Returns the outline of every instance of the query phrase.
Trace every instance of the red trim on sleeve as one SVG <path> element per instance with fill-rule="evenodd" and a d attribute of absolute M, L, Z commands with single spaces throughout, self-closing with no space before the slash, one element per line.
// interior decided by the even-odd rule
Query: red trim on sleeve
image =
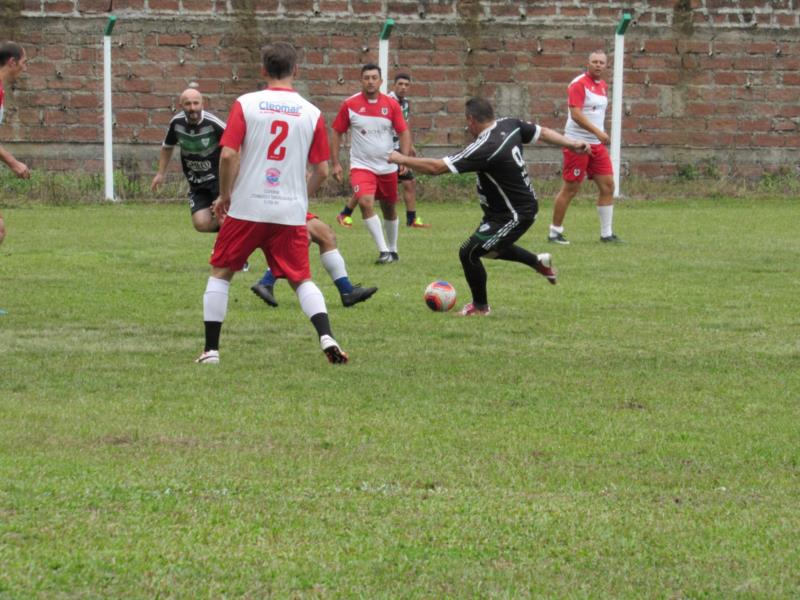
<path fill-rule="evenodd" d="M 308 160 L 310 164 L 317 164 L 326 161 L 330 158 L 330 152 L 327 131 L 325 124 L 324 118 L 321 113 L 316 124 L 308 156 Z"/>
<path fill-rule="evenodd" d="M 568 87 L 568 105 L 574 107 L 583 108 L 585 101 L 585 84 L 583 78 L 582 78 Z"/>
<path fill-rule="evenodd" d="M 343 102 L 337 115 L 332 125 L 332 128 L 339 133 L 343 134 L 350 128 L 349 108 L 348 101 Z"/>
<path fill-rule="evenodd" d="M 233 104 L 230 110 L 225 129 L 220 141 L 220 146 L 228 147 L 238 152 L 243 142 L 247 131 L 247 127 L 241 104 L 237 99 Z"/>

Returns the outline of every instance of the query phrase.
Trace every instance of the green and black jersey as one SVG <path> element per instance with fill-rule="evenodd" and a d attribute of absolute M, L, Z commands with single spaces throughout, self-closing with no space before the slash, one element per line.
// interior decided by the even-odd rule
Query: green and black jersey
<path fill-rule="evenodd" d="M 225 128 L 225 122 L 209 112 L 203 111 L 199 123 L 193 125 L 188 123 L 184 112 L 177 113 L 171 120 L 167 134 L 163 143 L 164 147 L 180 146 L 183 172 L 191 188 L 218 189 L 219 181 L 219 164 L 221 151 L 220 140 Z"/>
<path fill-rule="evenodd" d="M 396 95 L 394 91 L 387 94 L 396 101 L 397 101 L 400 106 L 403 116 L 404 120 L 408 123 L 409 119 L 410 108 L 410 104 L 408 98 L 406 97 L 401 98 Z M 399 142 L 399 138 L 395 132 L 393 136 L 394 146 L 395 150 L 399 150 L 400 145 Z"/>

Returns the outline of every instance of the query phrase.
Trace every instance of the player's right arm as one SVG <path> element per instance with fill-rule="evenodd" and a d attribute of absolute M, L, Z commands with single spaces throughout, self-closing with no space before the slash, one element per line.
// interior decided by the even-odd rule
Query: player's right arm
<path fill-rule="evenodd" d="M 333 169 L 333 176 L 340 184 L 343 180 L 343 169 L 341 164 L 339 155 L 341 147 L 342 139 L 350 127 L 349 108 L 346 100 L 342 104 L 337 115 L 332 124 L 331 161 Z"/>
<path fill-rule="evenodd" d="M 219 168 L 219 198 L 213 203 L 213 210 L 218 222 L 222 223 L 231 205 L 233 185 L 238 174 L 240 163 L 240 150 L 246 134 L 247 128 L 242 107 L 238 99 L 233 104 L 230 110 L 226 128 L 220 141 L 221 150 Z"/>
<path fill-rule="evenodd" d="M 343 181 L 343 168 L 340 162 L 339 157 L 342 135 L 334 129 L 332 130 L 331 147 L 331 160 L 333 168 L 333 178 L 340 183 Z"/>
<path fill-rule="evenodd" d="M 170 146 L 162 146 L 159 158 L 158 170 L 151 183 L 151 191 L 156 191 L 159 186 L 163 183 L 168 165 L 172 156 L 174 147 Z"/>

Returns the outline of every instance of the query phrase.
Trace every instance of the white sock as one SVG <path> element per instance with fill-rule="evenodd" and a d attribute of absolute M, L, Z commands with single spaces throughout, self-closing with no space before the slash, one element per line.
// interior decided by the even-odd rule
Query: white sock
<path fill-rule="evenodd" d="M 399 227 L 399 219 L 391 220 L 384 219 L 384 227 L 386 234 L 387 245 L 390 252 L 397 252 L 397 247 Z"/>
<path fill-rule="evenodd" d="M 377 214 L 372 217 L 367 219 L 363 219 L 363 222 L 372 237 L 378 248 L 379 252 L 388 252 L 389 250 L 384 238 L 381 222 L 379 217 Z"/>
<path fill-rule="evenodd" d="M 345 262 L 337 248 L 320 255 L 321 262 L 331 278 L 334 282 L 343 277 L 348 277 Z"/>
<path fill-rule="evenodd" d="M 549 229 L 550 237 L 554 237 L 559 234 L 563 234 L 564 228 L 563 226 L 556 226 L 552 224 L 550 224 Z"/>
<path fill-rule="evenodd" d="M 601 237 L 608 237 L 612 235 L 613 231 L 612 223 L 613 221 L 613 213 L 614 205 L 604 205 L 602 206 L 597 206 L 598 215 L 600 220 L 600 233 Z"/>
<path fill-rule="evenodd" d="M 313 281 L 310 280 L 303 283 L 295 290 L 302 310 L 308 318 L 320 313 L 327 313 L 324 297 L 322 293 Z"/>
<path fill-rule="evenodd" d="M 226 316 L 230 283 L 226 280 L 213 277 L 209 277 L 203 299 L 204 313 L 204 321 L 217 322 L 223 322 Z"/>

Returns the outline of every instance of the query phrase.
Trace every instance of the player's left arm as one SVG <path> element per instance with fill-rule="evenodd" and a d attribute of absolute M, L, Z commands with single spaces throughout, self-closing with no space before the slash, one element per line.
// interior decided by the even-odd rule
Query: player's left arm
<path fill-rule="evenodd" d="M 432 175 L 438 175 L 446 173 L 450 171 L 444 160 L 439 159 L 416 157 L 408 156 L 396 151 L 392 151 L 388 158 L 388 162 L 393 163 L 410 168 L 421 173 Z"/>
<path fill-rule="evenodd" d="M 587 142 L 566 137 L 549 128 L 540 126 L 540 132 L 539 139 L 540 139 L 550 144 L 567 148 L 577 153 L 582 154 L 591 152 L 591 145 Z"/>

